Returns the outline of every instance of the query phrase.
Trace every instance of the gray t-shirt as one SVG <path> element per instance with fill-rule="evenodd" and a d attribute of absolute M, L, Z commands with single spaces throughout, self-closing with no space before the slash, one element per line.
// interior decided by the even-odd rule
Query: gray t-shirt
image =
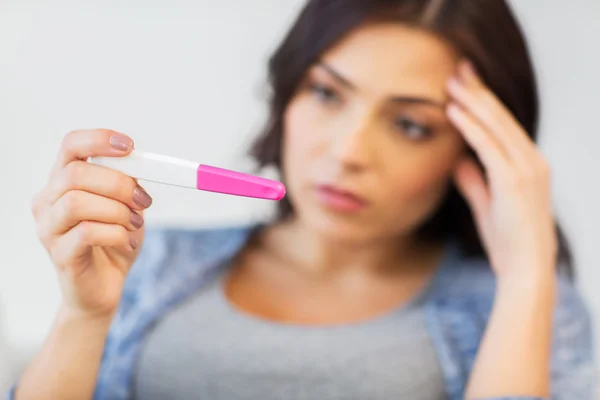
<path fill-rule="evenodd" d="M 160 320 L 144 341 L 135 375 L 134 391 L 136 400 L 195 399 L 220 400 L 322 400 L 379 400 L 407 399 L 414 400 L 445 400 L 444 381 L 425 325 L 422 305 L 424 294 L 387 315 L 364 322 L 326 327 L 313 327 L 272 322 L 245 314 L 231 306 L 224 294 L 221 273 L 194 295 Z"/>

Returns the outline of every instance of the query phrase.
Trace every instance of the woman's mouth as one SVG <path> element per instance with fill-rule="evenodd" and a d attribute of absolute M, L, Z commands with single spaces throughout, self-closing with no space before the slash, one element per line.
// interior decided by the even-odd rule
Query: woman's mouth
<path fill-rule="evenodd" d="M 356 212 L 366 207 L 367 203 L 366 201 L 357 195 L 349 191 L 338 188 L 332 185 L 318 185 L 315 190 L 318 201 L 326 206 L 326 207 L 334 209 L 338 211 L 347 212 Z"/>

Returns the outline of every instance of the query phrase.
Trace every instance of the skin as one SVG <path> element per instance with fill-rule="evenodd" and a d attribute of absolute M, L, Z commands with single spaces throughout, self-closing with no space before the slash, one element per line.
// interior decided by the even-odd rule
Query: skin
<path fill-rule="evenodd" d="M 285 140 L 283 154 L 285 177 L 289 185 L 289 195 L 298 212 L 301 223 L 326 238 L 349 242 L 363 243 L 408 236 L 429 215 L 436 209 L 442 198 L 453 169 L 464 147 L 462 138 L 446 120 L 444 105 L 448 100 L 445 83 L 455 70 L 456 58 L 452 51 L 434 36 L 419 34 L 397 25 L 375 25 L 358 30 L 349 36 L 340 45 L 323 55 L 322 64 L 311 69 L 300 91 L 291 102 L 285 116 Z M 370 206 L 358 215 L 342 215 L 323 208 L 315 199 L 312 186 L 321 183 L 334 184 L 365 198 Z"/>
<path fill-rule="evenodd" d="M 396 25 L 375 25 L 356 31 L 339 45 L 323 55 L 321 61 L 310 70 L 286 111 L 283 156 L 288 195 L 297 210 L 296 217 L 268 231 L 255 247 L 244 254 L 238 269 L 230 281 L 228 293 L 232 301 L 251 313 L 272 319 L 290 322 L 327 324 L 357 321 L 381 314 L 397 306 L 415 294 L 427 282 L 439 259 L 440 250 L 437 246 L 419 243 L 412 237 L 414 229 L 437 208 L 450 181 L 453 169 L 465 148 L 461 135 L 453 129 L 446 116 L 444 104 L 449 100 L 445 84 L 455 70 L 456 58 L 451 50 L 434 36 L 419 34 Z M 369 205 L 357 213 L 340 212 L 324 206 L 316 198 L 313 186 L 324 183 L 336 185 L 365 198 Z"/>
<path fill-rule="evenodd" d="M 356 322 L 372 318 L 402 304 L 421 290 L 434 273 L 441 254 L 440 247 L 419 242 L 413 235 L 414 229 L 435 210 L 453 179 L 471 207 L 499 284 L 493 309 L 469 382 L 467 398 L 523 395 L 546 396 L 550 393 L 548 371 L 552 312 L 555 298 L 554 261 L 556 246 L 551 214 L 548 166 L 524 131 L 466 63 L 437 37 L 398 25 L 370 25 L 357 30 L 323 56 L 311 70 L 286 110 L 283 167 L 289 196 L 297 211 L 294 217 L 270 227 L 239 255 L 227 280 L 226 295 L 240 310 L 281 323 L 334 324 Z M 56 321 L 43 348 L 23 376 L 17 394 L 18 399 L 46 397 L 69 399 L 91 398 L 106 333 L 117 306 L 123 279 L 137 254 L 129 239 L 141 244 L 143 230 L 131 225 L 131 211 L 141 215 L 142 208 L 133 201 L 135 180 L 80 162 L 89 156 L 128 154 L 131 142 L 117 150 L 111 146 L 111 138 L 130 139 L 111 130 L 75 131 L 67 136 L 48 186 L 34 199 L 33 208 L 42 241 L 54 261 L 64 295 Z M 364 197 L 367 205 L 357 212 L 340 212 L 318 201 L 313 185 L 324 183 L 338 185 Z M 488 182 L 464 150 L 473 148 L 485 167 Z M 95 203 L 102 212 L 94 212 L 81 199 Z M 99 179 L 83 178 L 92 173 Z M 72 173 L 75 164 L 81 173 Z"/>

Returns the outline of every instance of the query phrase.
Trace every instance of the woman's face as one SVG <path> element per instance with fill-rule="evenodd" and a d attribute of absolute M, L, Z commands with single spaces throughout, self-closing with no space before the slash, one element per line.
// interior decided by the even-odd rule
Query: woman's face
<path fill-rule="evenodd" d="M 284 118 L 283 172 L 288 192 L 297 215 L 303 223 L 323 233 L 340 239 L 364 241 L 410 233 L 436 210 L 444 196 L 455 164 L 464 149 L 462 138 L 450 125 L 445 115 L 446 82 L 453 73 L 458 60 L 450 47 L 432 35 L 396 24 L 367 25 L 355 31 L 321 57 L 321 61 L 310 69 L 287 109 Z"/>

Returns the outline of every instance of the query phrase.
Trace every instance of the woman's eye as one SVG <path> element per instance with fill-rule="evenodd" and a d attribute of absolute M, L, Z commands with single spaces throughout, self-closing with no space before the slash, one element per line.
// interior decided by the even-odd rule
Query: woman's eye
<path fill-rule="evenodd" d="M 415 122 L 409 119 L 404 117 L 400 117 L 395 120 L 395 125 L 397 129 L 401 131 L 402 134 L 412 139 L 418 140 L 419 139 L 425 139 L 431 136 L 431 129 L 421 124 Z"/>
<path fill-rule="evenodd" d="M 326 102 L 335 102 L 339 101 L 337 93 L 332 89 L 326 86 L 317 84 L 312 84 L 310 87 L 311 91 L 316 95 L 319 100 Z"/>

